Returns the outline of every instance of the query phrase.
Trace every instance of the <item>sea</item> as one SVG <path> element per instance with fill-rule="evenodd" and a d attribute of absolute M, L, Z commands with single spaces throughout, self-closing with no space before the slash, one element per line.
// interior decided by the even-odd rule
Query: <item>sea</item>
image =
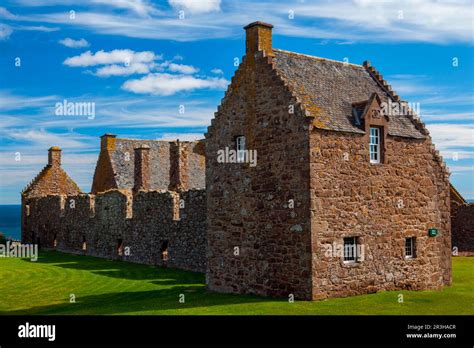
<path fill-rule="evenodd" d="M 0 230 L 7 238 L 9 237 L 15 240 L 21 240 L 21 205 L 0 205 Z M 474 202 L 474 200 L 467 200 L 470 202 Z"/>
<path fill-rule="evenodd" d="M 8 238 L 16 240 L 21 240 L 21 205 L 0 205 L 0 232 L 4 234 Z"/>

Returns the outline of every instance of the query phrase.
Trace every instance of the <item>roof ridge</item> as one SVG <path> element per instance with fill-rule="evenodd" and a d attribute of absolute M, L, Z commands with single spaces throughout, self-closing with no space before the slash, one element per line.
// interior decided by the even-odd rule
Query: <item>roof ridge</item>
<path fill-rule="evenodd" d="M 274 51 L 292 54 L 298 56 L 306 57 L 309 58 L 321 61 L 324 61 L 346 65 L 354 66 L 360 68 L 364 68 L 364 66 L 360 64 L 357 64 L 340 61 L 322 57 L 295 52 L 281 49 L 273 48 Z"/>
<path fill-rule="evenodd" d="M 180 139 L 178 138 L 174 140 L 155 139 L 144 139 L 126 138 L 116 138 L 116 140 L 122 140 L 135 141 L 160 142 L 166 142 L 166 143 L 170 142 L 174 142 Z M 193 140 L 180 140 L 181 143 L 190 142 L 197 142 L 205 140 L 205 138 L 201 138 L 203 139 Z"/>

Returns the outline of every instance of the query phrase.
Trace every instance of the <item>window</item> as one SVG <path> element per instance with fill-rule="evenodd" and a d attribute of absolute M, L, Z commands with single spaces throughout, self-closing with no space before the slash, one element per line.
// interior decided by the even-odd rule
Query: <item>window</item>
<path fill-rule="evenodd" d="M 83 236 L 82 241 L 82 250 L 85 251 L 87 250 L 86 238 L 87 237 Z"/>
<path fill-rule="evenodd" d="M 124 250 L 123 245 L 123 241 L 122 239 L 118 239 L 117 242 L 117 252 L 118 256 L 123 256 L 123 252 Z"/>
<path fill-rule="evenodd" d="M 344 262 L 356 262 L 358 258 L 357 251 L 357 242 L 356 237 L 345 237 L 344 240 Z"/>
<path fill-rule="evenodd" d="M 376 164 L 381 163 L 381 129 L 377 127 L 370 127 L 370 137 L 369 141 L 370 153 L 370 163 Z"/>
<path fill-rule="evenodd" d="M 410 259 L 415 257 L 416 255 L 416 240 L 414 237 L 410 237 L 405 239 L 405 258 Z"/>
<path fill-rule="evenodd" d="M 237 162 L 239 163 L 243 163 L 245 160 L 245 145 L 246 147 L 245 140 L 245 136 L 237 136 L 236 139 L 236 144 L 237 158 Z"/>
<path fill-rule="evenodd" d="M 57 234 L 54 234 L 53 244 L 53 248 L 56 248 L 57 246 Z"/>
<path fill-rule="evenodd" d="M 163 242 L 161 248 L 161 260 L 164 261 L 168 261 L 169 256 L 168 249 L 169 242 L 166 240 L 164 241 Z"/>

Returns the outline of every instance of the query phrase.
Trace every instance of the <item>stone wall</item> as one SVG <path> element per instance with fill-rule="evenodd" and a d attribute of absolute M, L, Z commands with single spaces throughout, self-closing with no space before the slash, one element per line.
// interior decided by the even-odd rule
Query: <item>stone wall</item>
<path fill-rule="evenodd" d="M 450 233 L 449 184 L 447 176 L 440 165 L 433 157 L 428 140 L 417 140 L 389 136 L 385 141 L 384 164 L 370 165 L 367 136 L 315 130 L 311 134 L 311 197 L 313 253 L 313 299 L 330 297 L 347 296 L 382 290 L 405 289 L 436 289 L 451 283 L 451 237 Z M 343 237 L 358 237 L 358 243 L 364 246 L 364 261 L 345 264 L 340 255 L 327 253 L 327 245 L 343 245 Z M 406 259 L 404 251 L 406 237 L 416 237 L 416 258 Z M 438 228 L 437 237 L 428 237 L 429 228 Z"/>
<path fill-rule="evenodd" d="M 206 233 L 205 229 L 206 219 L 206 198 L 204 190 L 192 190 L 179 193 L 168 191 L 139 191 L 134 197 L 130 190 L 112 190 L 97 195 L 89 194 L 66 196 L 51 196 L 30 199 L 29 217 L 24 206 L 25 222 L 22 239 L 25 243 L 40 242 L 41 247 L 68 252 L 153 265 L 158 265 L 200 272 L 205 272 L 206 242 Z"/>
<path fill-rule="evenodd" d="M 474 255 L 474 204 L 470 203 L 465 203 L 461 204 L 451 202 L 451 214 L 452 218 L 451 222 L 452 226 L 452 247 L 457 249 L 457 255 L 467 255 L 471 256 Z"/>
<path fill-rule="evenodd" d="M 249 293 L 262 295 L 285 296 L 292 294 L 299 298 L 311 299 L 311 253 L 309 177 L 309 140 L 306 120 L 296 107 L 293 115 L 288 114 L 288 107 L 296 102 L 272 69 L 266 57 L 247 54 L 237 72 L 206 134 L 206 181 L 208 205 L 208 261 L 207 276 L 209 289 L 221 292 Z M 235 150 L 235 136 L 245 135 L 248 150 L 257 150 L 257 163 L 255 167 L 241 163 L 217 163 L 217 151 L 227 148 Z M 289 208 L 290 199 L 296 203 L 293 209 Z"/>

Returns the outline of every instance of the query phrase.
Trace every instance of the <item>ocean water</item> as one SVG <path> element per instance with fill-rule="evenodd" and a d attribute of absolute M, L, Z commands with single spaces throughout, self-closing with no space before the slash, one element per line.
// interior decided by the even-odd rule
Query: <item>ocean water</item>
<path fill-rule="evenodd" d="M 21 205 L 0 205 L 0 230 L 6 237 L 10 237 L 17 240 L 21 239 Z"/>

